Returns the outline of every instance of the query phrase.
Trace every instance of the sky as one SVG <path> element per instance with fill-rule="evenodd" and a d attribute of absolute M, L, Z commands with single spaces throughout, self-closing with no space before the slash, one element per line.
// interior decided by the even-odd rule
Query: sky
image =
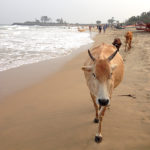
<path fill-rule="evenodd" d="M 0 24 L 11 24 L 15 22 L 35 21 L 33 20 L 38 19 L 40 19 L 42 15 L 43 16 L 47 16 L 51 18 L 54 23 L 57 18 L 62 18 L 66 21 L 70 23 L 94 23 L 98 20 L 99 20 L 103 23 L 107 23 L 107 20 L 113 17 L 116 20 L 123 22 L 129 18 L 129 17 L 134 16 L 140 15 L 142 12 L 146 12 L 150 11 L 150 0 L 96 0 L 0 0 Z"/>

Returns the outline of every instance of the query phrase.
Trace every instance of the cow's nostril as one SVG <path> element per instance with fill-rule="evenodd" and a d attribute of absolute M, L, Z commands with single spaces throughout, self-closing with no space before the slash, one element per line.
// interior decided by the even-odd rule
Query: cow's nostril
<path fill-rule="evenodd" d="M 102 106 L 107 106 L 109 102 L 109 99 L 98 99 L 99 104 Z"/>

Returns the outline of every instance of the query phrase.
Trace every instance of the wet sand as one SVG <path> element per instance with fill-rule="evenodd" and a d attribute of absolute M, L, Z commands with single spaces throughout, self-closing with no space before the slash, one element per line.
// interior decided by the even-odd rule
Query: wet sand
<path fill-rule="evenodd" d="M 113 94 L 111 102 L 111 106 L 109 110 L 107 110 L 103 120 L 102 129 L 103 139 L 102 143 L 98 144 L 94 142 L 94 137 L 97 130 L 97 124 L 93 123 L 95 111 L 89 93 L 81 67 L 87 56 L 88 58 L 87 52 L 84 52 L 74 58 L 58 71 L 50 75 L 39 82 L 17 92 L 0 101 L 0 149 L 5 150 L 94 150 L 100 150 L 98 149 L 107 150 L 150 150 L 150 70 L 150 44 L 149 40 L 150 34 L 136 31 L 133 29 L 133 43 L 131 51 L 126 53 L 124 52 L 124 43 L 121 47 L 120 52 L 125 61 L 125 73 L 123 82 L 116 88 Z M 101 34 L 96 36 L 94 47 L 103 42 L 111 44 L 115 37 L 120 37 L 123 43 L 124 41 L 124 35 L 127 30 L 109 30 Z M 129 94 L 133 95 L 137 98 L 119 95 L 127 95 Z"/>
<path fill-rule="evenodd" d="M 59 71 L 59 69 L 65 65 L 65 64 L 76 56 L 83 51 L 84 51 L 92 46 L 92 44 L 88 44 L 88 45 L 81 46 L 81 47 L 77 49 L 73 49 L 71 54 L 63 57 L 59 57 L 54 59 L 44 61 L 37 63 L 29 64 L 21 66 L 17 68 L 13 68 L 5 71 L 0 72 L 0 100 L 11 94 L 21 90 L 25 88 L 27 88 L 36 83 L 42 80 L 58 71 Z M 93 33 L 91 39 L 94 35 L 94 33 Z"/>

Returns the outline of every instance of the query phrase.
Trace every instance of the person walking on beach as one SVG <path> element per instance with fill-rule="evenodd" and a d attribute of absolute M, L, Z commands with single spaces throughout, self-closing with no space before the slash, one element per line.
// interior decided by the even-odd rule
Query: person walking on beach
<path fill-rule="evenodd" d="M 89 30 L 91 33 L 92 26 L 89 26 Z"/>
<path fill-rule="evenodd" d="M 105 32 L 107 27 L 106 23 L 103 27 L 103 30 L 105 34 Z"/>
<path fill-rule="evenodd" d="M 102 28 L 100 24 L 98 27 L 99 33 L 101 33 Z"/>

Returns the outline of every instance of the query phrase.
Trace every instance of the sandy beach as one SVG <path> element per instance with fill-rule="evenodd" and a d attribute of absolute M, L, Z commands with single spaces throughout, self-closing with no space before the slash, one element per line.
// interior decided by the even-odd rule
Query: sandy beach
<path fill-rule="evenodd" d="M 97 131 L 97 124 L 93 123 L 95 111 L 93 105 L 85 80 L 84 75 L 81 68 L 85 60 L 88 56 L 87 51 L 81 53 L 67 62 L 67 63 L 51 74 L 47 74 L 47 76 L 42 78 L 38 78 L 39 81 L 20 89 L 18 89 L 9 95 L 0 99 L 0 150 L 101 150 L 150 150 L 150 38 L 150 34 L 148 33 L 136 31 L 135 29 L 131 29 L 133 32 L 133 41 L 131 51 L 124 53 L 124 42 L 125 40 L 124 35 L 129 29 L 121 30 L 108 29 L 105 34 L 103 33 L 99 34 L 94 38 L 95 42 L 92 48 L 104 42 L 110 44 L 113 42 L 114 38 L 119 37 L 123 44 L 120 49 L 120 53 L 123 57 L 125 65 L 125 72 L 123 81 L 115 90 L 112 97 L 110 109 L 106 111 L 102 126 L 103 141 L 99 144 L 95 143 L 94 138 Z M 136 97 L 134 98 L 127 96 L 120 96 L 123 95 L 128 95 L 128 93 Z M 20 73 L 14 70 L 14 75 L 18 75 Z M 11 85 L 12 89 L 16 86 L 15 85 Z M 34 72 L 28 72 L 32 74 Z M 23 82 L 28 82 L 24 80 Z"/>

